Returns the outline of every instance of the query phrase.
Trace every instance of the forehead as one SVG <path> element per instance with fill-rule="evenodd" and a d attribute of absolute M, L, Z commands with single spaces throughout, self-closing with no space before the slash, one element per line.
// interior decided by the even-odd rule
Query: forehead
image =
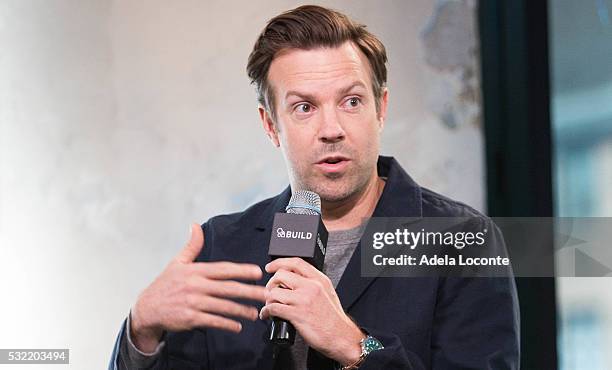
<path fill-rule="evenodd" d="M 329 90 L 335 87 L 341 88 L 345 85 L 360 82 L 369 88 L 371 79 L 370 66 L 366 57 L 353 42 L 347 42 L 335 48 L 323 47 L 309 50 L 293 49 L 283 51 L 275 57 L 270 66 L 268 74 L 268 79 L 277 97 L 283 98 L 286 92 L 290 90 L 304 90 L 311 93 Z"/>

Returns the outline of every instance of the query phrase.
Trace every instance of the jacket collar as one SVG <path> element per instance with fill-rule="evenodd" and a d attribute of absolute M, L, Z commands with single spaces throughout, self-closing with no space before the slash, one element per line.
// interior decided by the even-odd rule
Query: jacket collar
<path fill-rule="evenodd" d="M 386 178 L 386 183 L 380 198 L 374 211 L 373 217 L 421 217 L 422 213 L 421 190 L 420 186 L 410 177 L 393 157 L 379 156 L 377 167 L 379 177 Z"/>
<path fill-rule="evenodd" d="M 422 200 L 421 187 L 410 177 L 393 157 L 379 156 L 377 166 L 378 176 L 386 179 L 385 186 L 373 213 L 372 217 L 422 217 Z M 361 277 L 361 246 L 358 245 L 349 262 L 337 287 L 337 291 L 343 306 L 347 310 L 374 280 L 374 277 Z M 274 198 L 269 206 L 263 211 L 256 228 L 262 231 L 271 227 L 275 213 L 283 212 L 291 197 L 291 188 L 287 187 L 283 192 Z"/>

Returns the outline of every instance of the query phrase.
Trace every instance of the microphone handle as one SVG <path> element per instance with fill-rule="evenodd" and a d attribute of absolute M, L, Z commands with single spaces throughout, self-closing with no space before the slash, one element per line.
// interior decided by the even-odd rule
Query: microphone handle
<path fill-rule="evenodd" d="M 273 318 L 271 326 L 270 341 L 277 346 L 282 347 L 286 347 L 291 346 L 295 343 L 296 330 L 294 326 L 289 322 L 285 320 L 278 318 Z"/>

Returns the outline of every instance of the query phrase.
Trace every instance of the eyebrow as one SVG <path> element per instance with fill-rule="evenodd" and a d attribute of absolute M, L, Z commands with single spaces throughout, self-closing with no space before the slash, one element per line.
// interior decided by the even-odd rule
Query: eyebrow
<path fill-rule="evenodd" d="M 367 89 L 366 85 L 361 81 L 355 81 L 350 85 L 340 90 L 340 94 L 342 95 L 346 94 L 352 90 L 357 87 L 361 87 L 362 88 Z"/>
<path fill-rule="evenodd" d="M 289 90 L 285 95 L 285 101 L 291 96 L 293 96 L 310 101 L 316 100 L 314 95 L 293 90 Z M 340 95 L 344 95 L 352 90 L 357 87 L 366 88 L 366 85 L 361 81 L 355 81 L 346 87 L 342 88 L 339 92 Z"/>

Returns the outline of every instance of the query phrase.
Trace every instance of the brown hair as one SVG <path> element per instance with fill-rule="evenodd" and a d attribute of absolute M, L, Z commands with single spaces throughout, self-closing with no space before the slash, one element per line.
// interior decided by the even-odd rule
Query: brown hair
<path fill-rule="evenodd" d="M 320 47 L 337 47 L 348 41 L 352 42 L 365 54 L 372 70 L 372 87 L 375 98 L 377 113 L 380 109 L 380 100 L 383 90 L 386 85 L 387 73 L 386 65 L 387 59 L 385 47 L 379 39 L 366 30 L 366 26 L 355 22 L 342 13 L 323 7 L 311 5 L 305 5 L 285 12 L 271 19 L 259 36 L 248 59 L 247 72 L 252 84 L 256 86 L 259 103 L 267 110 L 274 120 L 275 115 L 274 108 L 274 95 L 268 80 L 268 73 L 272 60 L 280 51 L 288 49 L 299 49 L 308 50 Z"/>

